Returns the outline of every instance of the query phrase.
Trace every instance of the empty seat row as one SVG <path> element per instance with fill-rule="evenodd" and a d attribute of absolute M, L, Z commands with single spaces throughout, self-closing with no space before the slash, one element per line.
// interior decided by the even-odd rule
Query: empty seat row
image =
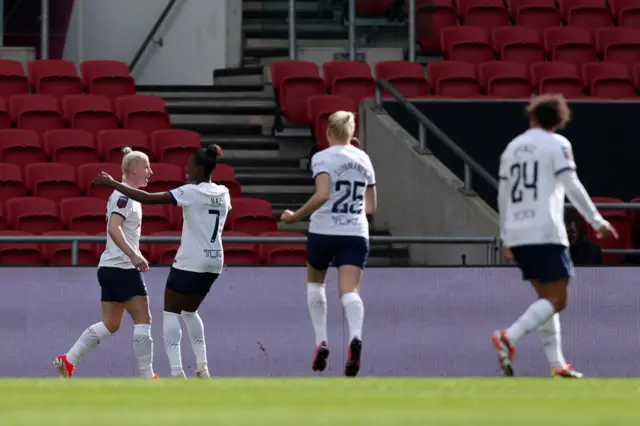
<path fill-rule="evenodd" d="M 49 160 L 77 166 L 83 164 L 103 161 L 120 163 L 123 155 L 121 149 L 127 147 L 144 152 L 154 161 L 173 164 L 183 168 L 186 164 L 188 157 L 193 151 L 202 148 L 200 135 L 194 131 L 179 129 L 160 130 L 152 133 L 150 137 L 138 130 L 124 129 L 104 130 L 95 135 L 83 130 L 73 129 L 65 129 L 49 130 L 41 135 L 31 130 L 17 129 L 0 129 L 0 161 L 20 165 Z"/>
<path fill-rule="evenodd" d="M 30 195 L 57 201 L 71 197 L 87 196 L 100 198 L 106 200 L 112 192 L 110 188 L 94 186 L 93 181 L 98 174 L 103 171 L 109 174 L 116 179 L 121 179 L 121 165 L 113 163 L 92 163 L 80 165 L 77 169 L 70 165 L 62 163 L 33 163 L 26 166 L 23 173 L 19 166 L 9 163 L 0 163 L 0 201 Z M 151 163 L 152 174 L 149 180 L 146 190 L 150 192 L 161 192 L 170 190 L 184 184 L 184 169 L 174 165 L 165 163 Z M 227 186 L 232 197 L 242 196 L 240 186 L 235 178 L 235 173 L 232 167 L 220 164 L 216 168 L 211 178 L 214 182 Z"/>
<path fill-rule="evenodd" d="M 253 244 L 223 243 L 225 264 L 232 265 L 276 264 L 281 265 L 301 265 L 306 263 L 306 246 L 302 244 L 264 244 L 257 246 Z M 24 243 L 12 244 L 0 243 L 0 265 L 35 265 L 45 263 L 51 265 L 70 265 L 72 253 L 71 243 L 48 243 L 44 244 Z M 156 244 L 142 244 L 140 249 L 145 258 L 154 264 L 163 265 L 172 265 L 179 244 L 163 243 Z M 81 243 L 78 247 L 78 260 L 81 265 L 97 265 L 105 244 Z M 304 237 L 303 233 L 281 232 L 276 231 L 261 234 L 266 237 Z M 51 236 L 81 236 L 86 234 L 76 231 L 53 231 L 45 234 Z M 34 234 L 18 231 L 0 231 L 0 236 L 28 236 Z M 164 231 L 150 234 L 156 236 L 181 236 L 180 231 Z M 233 236 L 250 236 L 246 233 L 231 231 L 223 232 L 223 238 Z"/>
<path fill-rule="evenodd" d="M 611 99 L 633 98 L 637 96 L 640 82 L 640 63 L 635 69 L 636 77 L 627 65 L 610 62 L 599 62 L 584 64 L 582 68 L 574 64 L 557 61 L 533 63 L 530 68 L 520 63 L 507 61 L 492 61 L 477 65 L 458 61 L 437 61 L 429 63 L 427 69 L 430 81 L 436 95 L 450 97 L 476 97 L 485 94 L 495 97 L 510 98 L 528 98 L 534 89 L 539 93 L 562 93 L 569 98 L 580 98 L 586 95 L 585 89 L 591 97 Z"/>
<path fill-rule="evenodd" d="M 122 96 L 131 95 L 136 93 L 134 78 L 130 75 L 128 65 L 119 61 L 99 60 L 82 62 L 80 66 L 81 76 L 77 71 L 76 66 L 71 62 L 63 60 L 35 60 L 28 63 L 28 77 L 21 62 L 13 60 L 3 59 L 0 63 L 0 97 L 8 98 L 14 95 L 27 94 L 31 91 L 41 94 L 47 94 L 59 98 L 64 96 L 82 93 L 85 87 L 88 93 L 107 97 L 112 100 Z"/>
<path fill-rule="evenodd" d="M 620 28 L 604 28 L 591 32 L 581 28 L 559 27 L 546 28 L 542 31 L 525 27 L 497 27 L 490 32 L 484 28 L 468 26 L 445 27 L 441 32 L 441 48 L 448 59 L 477 63 L 492 60 L 496 56 L 500 59 L 521 62 L 527 64 L 542 61 L 546 59 L 557 60 L 579 64 L 596 61 L 599 56 L 602 60 L 630 64 L 640 63 L 640 30 L 635 30 Z"/>
<path fill-rule="evenodd" d="M 41 234 L 53 231 L 67 230 L 96 235 L 106 230 L 106 204 L 104 199 L 92 197 L 73 197 L 62 199 L 57 203 L 49 199 L 37 197 L 14 197 L 5 202 L 3 207 L 0 207 L 0 229 L 6 229 Z M 240 198 L 232 200 L 233 209 L 225 225 L 225 229 L 243 232 L 253 235 L 257 235 L 266 232 L 277 231 L 277 220 L 273 215 L 272 206 L 268 201 L 260 199 Z M 179 207 L 152 206 L 144 205 L 143 212 L 142 232 L 146 235 L 150 232 L 161 230 L 180 229 L 182 220 Z"/>
<path fill-rule="evenodd" d="M 157 130 L 167 129 L 171 126 L 169 116 L 166 111 L 164 101 L 158 97 L 146 95 L 138 95 L 124 96 L 117 99 L 115 110 L 106 97 L 87 95 L 73 95 L 65 97 L 61 102 L 56 98 L 49 95 L 17 95 L 10 97 L 8 103 L 0 97 L 0 128 L 9 128 L 14 122 L 17 128 L 30 129 L 41 133 L 48 130 L 63 128 L 68 124 L 72 127 L 86 130 L 94 133 L 100 130 L 117 128 L 120 123 L 126 128 L 140 130 L 146 133 L 150 133 Z"/>

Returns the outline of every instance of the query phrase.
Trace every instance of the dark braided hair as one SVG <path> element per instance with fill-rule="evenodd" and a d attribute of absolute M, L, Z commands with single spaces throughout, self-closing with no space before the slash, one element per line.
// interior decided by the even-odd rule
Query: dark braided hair
<path fill-rule="evenodd" d="M 216 168 L 218 155 L 217 147 L 213 143 L 204 148 L 200 149 L 194 152 L 194 158 L 197 165 L 203 169 L 205 179 L 209 179 L 215 168 Z"/>

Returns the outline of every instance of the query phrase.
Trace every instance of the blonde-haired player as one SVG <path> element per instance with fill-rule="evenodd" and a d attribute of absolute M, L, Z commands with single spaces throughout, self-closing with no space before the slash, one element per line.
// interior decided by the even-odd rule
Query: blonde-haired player
<path fill-rule="evenodd" d="M 375 212 L 377 201 L 375 186 L 375 173 L 368 154 L 350 144 L 356 127 L 353 112 L 338 111 L 329 117 L 327 135 L 330 147 L 315 154 L 312 159 L 312 170 L 316 188 L 315 192 L 305 205 L 296 211 L 285 210 L 281 218 L 285 223 L 294 223 L 311 214 L 307 248 L 308 253 L 307 270 L 307 303 L 316 338 L 316 349 L 312 367 L 313 371 L 324 371 L 329 353 L 326 325 L 327 319 L 327 302 L 324 284 L 328 267 L 332 265 L 338 268 L 339 280 L 339 292 L 349 329 L 349 353 L 344 372 L 345 376 L 355 377 L 359 371 L 362 345 L 362 331 L 364 316 L 364 306 L 359 293 L 360 283 L 369 252 L 369 225 L 366 215 Z"/>
<path fill-rule="evenodd" d="M 142 378 L 157 378 L 152 368 L 153 354 L 153 341 L 151 335 L 151 318 L 146 287 L 142 274 L 149 269 L 148 261 L 141 255 L 139 248 L 142 216 L 141 204 L 117 191 L 113 191 L 107 203 L 107 240 L 105 249 L 101 256 L 97 271 L 98 279 L 101 289 L 102 321 L 88 327 L 67 353 L 56 357 L 54 363 L 62 377 L 71 377 L 80 358 L 106 338 L 119 330 L 125 311 L 129 313 L 134 323 L 133 338 L 133 347 Z M 145 187 L 152 173 L 148 156 L 142 152 L 124 148 L 122 164 L 123 184 L 134 188 Z"/>

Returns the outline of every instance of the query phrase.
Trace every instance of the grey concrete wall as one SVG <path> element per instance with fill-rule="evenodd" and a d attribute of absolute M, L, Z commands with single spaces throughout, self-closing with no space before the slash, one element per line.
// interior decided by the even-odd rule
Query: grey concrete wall
<path fill-rule="evenodd" d="M 453 236 L 464 237 L 499 236 L 498 214 L 477 196 L 468 196 L 462 193 L 463 182 L 432 155 L 421 155 L 414 150 L 419 143 L 386 113 L 377 113 L 373 110 L 374 100 L 367 100 L 360 107 L 360 134 L 376 171 L 379 206 L 374 219 L 376 223 L 384 223 L 395 236 Z M 411 245 L 410 249 L 411 261 L 416 264 L 436 264 L 440 265 L 461 264 L 462 255 L 466 257 L 467 264 L 487 264 L 488 248 L 482 245 Z"/>

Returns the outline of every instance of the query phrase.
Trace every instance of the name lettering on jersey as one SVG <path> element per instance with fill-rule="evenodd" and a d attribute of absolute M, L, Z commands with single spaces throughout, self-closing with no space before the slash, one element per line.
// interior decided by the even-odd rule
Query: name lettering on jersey
<path fill-rule="evenodd" d="M 223 250 L 205 249 L 203 249 L 203 252 L 206 258 L 211 259 L 221 259 L 223 255 Z"/>
<path fill-rule="evenodd" d="M 211 197 L 210 200 L 212 205 L 220 205 L 225 203 L 225 198 L 223 197 Z"/>
<path fill-rule="evenodd" d="M 516 156 L 524 154 L 531 154 L 535 153 L 536 149 L 536 146 L 532 145 L 523 145 L 514 150 L 514 155 Z"/>
<path fill-rule="evenodd" d="M 117 201 L 116 204 L 117 207 L 121 209 L 126 207 L 128 203 L 129 199 L 127 196 L 120 196 Z"/>
<path fill-rule="evenodd" d="M 362 165 L 356 162 L 349 161 L 351 162 L 344 163 L 334 170 L 334 174 L 338 177 L 351 170 L 354 170 L 361 174 L 369 179 L 369 171 Z"/>

